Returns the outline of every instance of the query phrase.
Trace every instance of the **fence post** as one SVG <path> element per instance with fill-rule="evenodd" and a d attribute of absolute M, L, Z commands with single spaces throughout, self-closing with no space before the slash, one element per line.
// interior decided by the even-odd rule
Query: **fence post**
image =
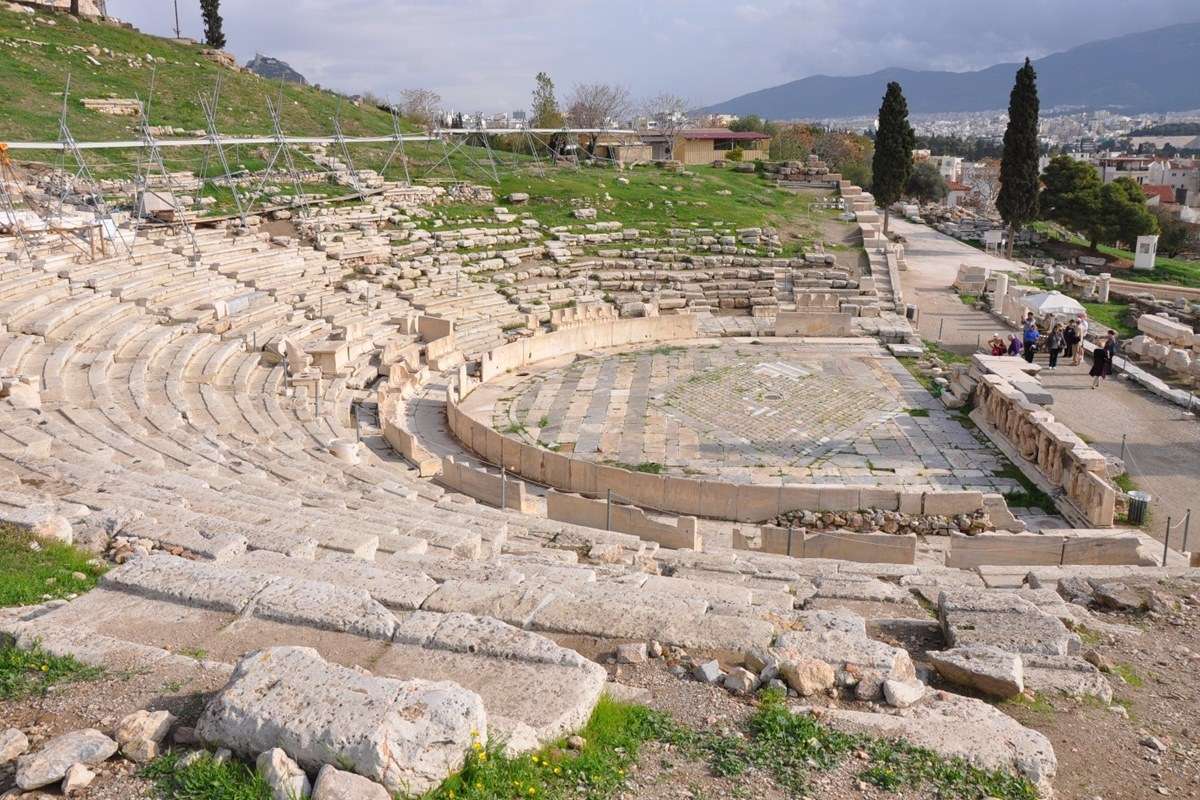
<path fill-rule="evenodd" d="M 1171 519 L 1168 515 L 1163 546 L 1162 566 L 1166 567 L 1167 563 L 1168 547 L 1169 540 L 1171 529 Z"/>
<path fill-rule="evenodd" d="M 606 531 L 612 531 L 612 512 L 613 490 L 609 489 L 607 492 L 606 519 Z"/>
<path fill-rule="evenodd" d="M 940 345 L 943 339 L 944 325 L 944 317 L 939 320 L 939 331 L 937 341 Z"/>
<path fill-rule="evenodd" d="M 501 510 L 507 510 L 507 489 L 506 468 L 502 466 L 501 473 L 501 482 L 500 505 Z"/>
<path fill-rule="evenodd" d="M 1189 507 L 1185 518 L 1183 540 L 1181 551 L 1186 554 L 1188 551 L 1188 543 L 1190 523 L 1190 519 L 1192 511 Z"/>
<path fill-rule="evenodd" d="M 1124 464 L 1126 458 L 1127 440 L 1127 434 L 1123 434 L 1122 437 L 1120 458 L 1123 464 Z"/>

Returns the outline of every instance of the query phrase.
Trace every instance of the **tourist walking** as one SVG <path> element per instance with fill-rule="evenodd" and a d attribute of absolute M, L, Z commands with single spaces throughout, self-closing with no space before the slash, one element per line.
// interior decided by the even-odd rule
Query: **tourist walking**
<path fill-rule="evenodd" d="M 1064 352 L 1064 356 L 1068 361 L 1073 362 L 1076 348 L 1079 344 L 1079 338 L 1077 322 L 1073 319 L 1068 321 L 1062 333 L 1065 347 Z"/>
<path fill-rule="evenodd" d="M 1059 355 L 1065 344 L 1063 331 L 1061 325 L 1056 323 L 1051 330 L 1047 337 L 1046 344 L 1046 348 L 1049 354 L 1049 370 L 1056 370 Z"/>
<path fill-rule="evenodd" d="M 1093 377 L 1092 388 L 1097 388 L 1101 379 L 1107 378 L 1111 374 L 1113 361 L 1117 348 L 1117 339 L 1115 330 L 1110 329 L 1102 343 L 1093 349 L 1093 363 L 1088 375 Z"/>
<path fill-rule="evenodd" d="M 1033 363 L 1038 346 L 1040 335 L 1036 322 L 1033 317 L 1032 312 L 1026 316 L 1023 325 L 1023 349 L 1025 360 L 1030 363 Z"/>
<path fill-rule="evenodd" d="M 1082 314 L 1077 316 L 1076 324 L 1078 337 L 1075 351 L 1073 355 L 1072 364 L 1076 366 L 1081 365 L 1085 349 L 1083 345 L 1086 340 L 1089 324 L 1086 315 Z"/>

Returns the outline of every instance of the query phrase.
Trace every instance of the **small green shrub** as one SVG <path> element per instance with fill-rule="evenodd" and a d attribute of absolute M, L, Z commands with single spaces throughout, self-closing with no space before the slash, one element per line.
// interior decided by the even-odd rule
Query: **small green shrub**
<path fill-rule="evenodd" d="M 22 649 L 12 645 L 0 646 L 0 700 L 15 700 L 44 694 L 54 685 L 98 679 L 104 673 L 103 669 L 82 664 L 72 657 L 52 655 L 37 645 L 29 649 Z"/>

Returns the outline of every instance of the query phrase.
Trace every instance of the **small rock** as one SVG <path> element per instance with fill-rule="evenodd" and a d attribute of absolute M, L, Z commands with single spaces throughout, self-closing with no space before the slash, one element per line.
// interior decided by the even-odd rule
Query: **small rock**
<path fill-rule="evenodd" d="M 199 744 L 199 740 L 193 727 L 189 726 L 177 726 L 172 733 L 172 739 L 175 744 L 186 746 L 193 746 Z"/>
<path fill-rule="evenodd" d="M 577 735 L 568 736 L 567 743 L 568 747 L 573 750 L 579 751 L 585 748 L 587 744 L 586 740 L 584 737 Z"/>
<path fill-rule="evenodd" d="M 311 786 L 305 772 L 280 748 L 274 748 L 259 755 L 256 761 L 256 769 L 270 787 L 273 800 L 298 800 L 309 797 L 311 793 Z"/>
<path fill-rule="evenodd" d="M 130 760 L 139 764 L 146 764 L 158 757 L 160 750 L 159 743 L 151 739 L 136 739 L 121 746 L 121 753 Z"/>
<path fill-rule="evenodd" d="M 312 795 L 313 800 L 390 800 L 391 796 L 385 787 L 357 774 L 336 769 L 331 765 L 324 765 L 319 773 Z"/>
<path fill-rule="evenodd" d="M 1083 653 L 1084 660 L 1093 665 L 1102 672 L 1108 673 L 1112 671 L 1114 665 L 1112 661 L 1102 653 L 1095 649 L 1090 649 Z"/>
<path fill-rule="evenodd" d="M 724 683 L 725 688 L 737 694 L 747 694 L 752 693 L 758 684 L 758 678 L 754 673 L 741 667 L 737 667 L 730 672 L 725 678 Z"/>
<path fill-rule="evenodd" d="M 617 647 L 616 654 L 617 662 L 623 664 L 638 664 L 645 663 L 648 659 L 648 651 L 645 643 L 637 643 L 635 644 L 622 644 Z"/>
<path fill-rule="evenodd" d="M 699 665 L 695 668 L 694 675 L 698 681 L 712 685 L 718 684 L 723 680 L 724 674 L 720 667 L 719 662 L 715 660 L 712 660 Z"/>
<path fill-rule="evenodd" d="M 116 742 L 95 729 L 83 729 L 56 737 L 46 742 L 39 751 L 20 757 L 17 762 L 16 782 L 18 787 L 25 790 L 36 789 L 62 780 L 71 766 L 75 764 L 91 765 L 101 763 L 113 755 L 118 747 Z"/>
<path fill-rule="evenodd" d="M 0 732 L 0 766 L 10 763 L 26 752 L 29 747 L 28 738 L 19 730 L 14 728 Z"/>
<path fill-rule="evenodd" d="M 204 750 L 194 750 L 189 752 L 176 762 L 176 770 L 184 769 L 209 756 L 208 752 Z"/>
<path fill-rule="evenodd" d="M 96 773 L 92 771 L 82 764 L 77 763 L 68 768 L 62 782 L 61 789 L 64 796 L 71 796 L 87 788 L 96 777 Z"/>
<path fill-rule="evenodd" d="M 1152 736 L 1146 736 L 1139 741 L 1140 745 L 1157 752 L 1165 752 L 1168 750 L 1168 746 L 1156 737 Z"/>
<path fill-rule="evenodd" d="M 920 701 L 924 696 L 926 689 L 925 685 L 919 681 L 908 681 L 886 680 L 883 685 L 883 693 L 888 705 L 899 708 L 906 708 Z"/>
<path fill-rule="evenodd" d="M 131 742 L 142 739 L 149 740 L 155 742 L 161 742 L 176 719 L 170 712 L 163 710 L 152 712 L 140 710 L 124 717 L 116 729 L 115 736 L 118 743 L 123 746 Z"/>
<path fill-rule="evenodd" d="M 212 756 L 213 763 L 219 765 L 228 762 L 232 757 L 232 752 L 230 749 L 222 747 L 215 751 Z"/>
<path fill-rule="evenodd" d="M 1144 603 L 1139 595 L 1122 583 L 1115 582 L 1103 584 L 1094 590 L 1094 598 L 1102 607 L 1119 611 L 1138 611 L 1143 609 Z"/>
<path fill-rule="evenodd" d="M 653 640 L 648 643 L 647 651 L 650 657 L 655 659 L 663 657 L 663 646 L 657 641 Z"/>
<path fill-rule="evenodd" d="M 827 662 L 804 658 L 786 663 L 780 667 L 780 673 L 787 684 L 800 695 L 806 697 L 822 692 L 835 685 L 835 674 L 833 669 Z"/>

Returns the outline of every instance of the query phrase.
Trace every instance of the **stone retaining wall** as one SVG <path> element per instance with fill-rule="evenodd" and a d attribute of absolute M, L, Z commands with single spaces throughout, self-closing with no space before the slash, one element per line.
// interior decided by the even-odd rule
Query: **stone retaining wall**
<path fill-rule="evenodd" d="M 675 525 L 659 522 L 648 518 L 643 510 L 636 507 L 613 503 L 610 518 L 608 502 L 552 491 L 546 495 L 547 505 L 547 518 L 598 529 L 606 529 L 635 535 L 644 540 L 656 542 L 665 548 L 702 550 L 702 540 L 697 530 L 697 521 L 695 517 L 678 517 Z"/>
<path fill-rule="evenodd" d="M 441 475 L 436 479 L 439 483 L 455 491 L 475 498 L 496 507 L 501 507 L 502 503 L 508 508 L 529 515 L 535 515 L 537 511 L 532 498 L 528 495 L 526 484 L 521 480 L 494 474 L 455 461 L 453 457 L 447 456 L 441 460 Z"/>
<path fill-rule="evenodd" d="M 733 549 L 790 556 L 796 558 L 817 558 L 872 563 L 915 564 L 917 540 L 915 536 L 898 536 L 886 534 L 855 533 L 838 531 L 810 532 L 806 530 L 761 526 L 756 533 L 745 533 L 735 528 L 733 535 Z"/>
<path fill-rule="evenodd" d="M 971 569 L 986 565 L 998 566 L 1109 565 L 1143 564 L 1144 560 L 1139 553 L 1141 539 L 1135 535 L 1094 535 L 985 534 L 977 536 L 953 535 L 945 566 L 961 569 Z M 1152 566 L 1158 562 L 1148 561 L 1143 565 Z"/>
<path fill-rule="evenodd" d="M 449 430 L 464 446 L 491 464 L 501 465 L 511 473 L 562 492 L 597 497 L 612 491 L 620 500 L 643 508 L 683 515 L 756 523 L 795 510 L 832 511 L 892 510 L 907 514 L 947 515 L 972 514 L 984 508 L 984 497 L 980 492 L 962 491 L 931 492 L 891 488 L 830 485 L 740 484 L 638 472 L 596 463 L 549 450 L 504 435 L 461 410 L 459 403 L 471 387 L 464 384 L 464 390 L 449 392 L 446 407 Z M 485 353 L 481 362 L 481 382 L 486 382 L 505 372 L 576 352 L 640 343 L 694 338 L 696 330 L 696 319 L 689 315 L 614 320 L 522 339 Z"/>
<path fill-rule="evenodd" d="M 1029 402 L 1024 394 L 998 375 L 983 375 L 976 385 L 975 402 L 985 422 L 1011 444 L 1023 458 L 1033 463 L 1041 475 L 1055 488 L 1063 491 L 1068 502 L 1094 527 L 1112 527 L 1118 490 L 1107 479 L 1107 464 L 1104 456 L 1089 446 L 1065 425 L 1056 421 L 1052 414 Z"/>

